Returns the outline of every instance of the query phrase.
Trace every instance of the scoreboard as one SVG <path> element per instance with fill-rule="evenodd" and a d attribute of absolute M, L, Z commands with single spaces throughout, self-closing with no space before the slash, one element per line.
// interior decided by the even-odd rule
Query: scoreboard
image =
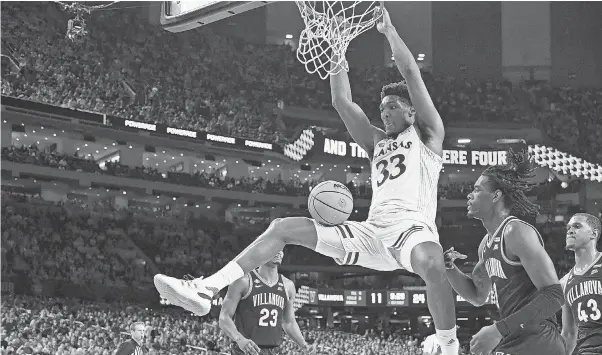
<path fill-rule="evenodd" d="M 313 288 L 303 286 L 297 290 L 297 294 L 295 300 L 295 308 L 298 309 L 304 305 L 327 306 L 360 307 L 404 307 L 427 308 L 427 297 L 426 290 L 422 289 L 390 290 L 360 290 Z M 457 307 L 474 307 L 459 295 L 454 293 L 454 299 Z M 496 305 L 495 292 L 491 292 L 485 304 L 492 305 Z M 221 306 L 223 299 L 223 295 L 218 296 L 213 301 L 214 306 Z"/>
<path fill-rule="evenodd" d="M 426 290 L 421 289 L 405 290 L 368 290 L 316 289 L 304 287 L 298 291 L 298 295 L 306 292 L 309 296 L 304 297 L 304 304 L 324 306 L 374 307 L 427 307 L 427 299 Z M 473 306 L 459 295 L 454 294 L 456 305 L 461 306 Z M 487 302 L 489 304 L 495 304 L 495 300 L 490 296 Z"/>

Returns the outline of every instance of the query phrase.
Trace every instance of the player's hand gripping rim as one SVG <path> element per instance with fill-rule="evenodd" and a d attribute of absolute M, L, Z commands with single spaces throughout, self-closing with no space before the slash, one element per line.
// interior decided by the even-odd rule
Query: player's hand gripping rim
<path fill-rule="evenodd" d="M 387 30 L 393 28 L 389 13 L 388 12 L 385 7 L 381 5 L 375 9 L 375 16 L 377 17 L 382 15 L 382 16 L 379 20 L 376 25 L 377 30 L 381 33 L 385 34 Z"/>
<path fill-rule="evenodd" d="M 455 266 L 455 259 L 459 259 L 463 260 L 467 258 L 467 256 L 458 252 L 454 250 L 454 247 L 451 247 L 451 248 L 444 252 L 443 257 L 444 255 L 444 260 L 446 269 L 450 270 L 454 268 Z"/>

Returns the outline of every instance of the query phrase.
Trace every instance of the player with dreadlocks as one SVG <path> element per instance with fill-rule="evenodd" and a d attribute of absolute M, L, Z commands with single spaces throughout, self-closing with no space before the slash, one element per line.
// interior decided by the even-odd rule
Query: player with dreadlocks
<path fill-rule="evenodd" d="M 482 306 L 493 290 L 492 298 L 496 301 L 501 320 L 480 330 L 471 341 L 471 354 L 531 355 L 536 354 L 565 355 L 565 346 L 557 325 L 555 314 L 564 302 L 563 293 L 553 263 L 544 248 L 542 239 L 538 231 L 531 225 L 512 215 L 537 216 L 539 207 L 528 200 L 525 193 L 534 186 L 530 181 L 534 176 L 534 168 L 526 150 L 516 153 L 510 150 L 507 155 L 507 165 L 486 168 L 474 185 L 474 189 L 468 196 L 468 217 L 480 220 L 487 231 L 478 248 L 478 262 L 470 276 L 463 273 L 454 265 L 454 260 L 467 258 L 452 248 L 445 252 L 447 275 L 452 287 L 463 297 L 476 306 Z"/>

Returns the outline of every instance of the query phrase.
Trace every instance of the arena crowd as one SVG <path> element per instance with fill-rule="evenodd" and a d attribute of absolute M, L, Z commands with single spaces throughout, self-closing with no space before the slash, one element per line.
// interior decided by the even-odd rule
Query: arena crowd
<path fill-rule="evenodd" d="M 186 32 L 173 34 L 151 25 L 138 10 L 94 13 L 88 22 L 89 34 L 83 43 L 73 43 L 64 36 L 65 14 L 53 3 L 22 4 L 12 3 L 3 6 L 2 16 L 3 46 L 16 63 L 12 68 L 3 62 L 1 94 L 74 109 L 93 111 L 136 120 L 275 142 L 286 141 L 305 124 L 288 119 L 286 124 L 273 110 L 274 104 L 331 110 L 329 83 L 306 73 L 289 46 L 251 44 L 217 34 L 208 26 Z M 558 148 L 597 163 L 602 162 L 602 153 L 599 149 L 598 137 L 602 134 L 602 88 L 590 89 L 557 88 L 541 81 L 528 81 L 515 86 L 504 80 L 479 82 L 448 77 L 435 77 L 425 72 L 425 80 L 437 107 L 446 123 L 481 123 L 514 122 L 538 127 L 544 130 Z M 369 69 L 351 70 L 350 76 L 354 98 L 370 117 L 377 117 L 381 85 L 401 78 L 395 68 L 374 67 Z"/>
<path fill-rule="evenodd" d="M 227 350 L 227 340 L 212 318 L 200 320 L 178 310 L 147 308 L 131 300 L 121 299 L 110 291 L 126 289 L 135 296 L 150 288 L 153 273 L 206 275 L 220 268 L 251 241 L 264 224 L 251 225 L 245 220 L 210 220 L 202 216 L 193 217 L 142 206 L 116 211 L 111 203 L 82 201 L 75 198 L 56 204 L 44 200 L 36 193 L 18 193 L 2 187 L 2 278 L 37 295 L 8 294 L 2 297 L 2 354 L 85 355 L 112 354 L 132 321 L 144 321 L 149 329 L 145 345 L 151 354 L 199 354 L 202 348 L 217 353 Z M 305 72 L 288 46 L 249 44 L 219 35 L 207 27 L 175 35 L 149 25 L 147 19 L 133 11 L 93 13 L 88 22 L 89 35 L 83 43 L 74 43 L 65 38 L 66 16 L 55 3 L 2 3 L 2 95 L 74 109 L 97 112 L 136 120 L 280 143 L 290 140 L 304 123 L 283 119 L 272 107 L 277 105 L 331 110 L 329 84 Z M 446 124 L 485 124 L 502 121 L 525 124 L 543 129 L 555 147 L 597 163 L 602 162 L 599 138 L 602 134 L 602 89 L 555 88 L 544 82 L 530 81 L 515 85 L 503 80 L 479 82 L 447 77 L 436 77 L 424 72 L 428 87 Z M 1 160 L 78 171 L 209 188 L 306 197 L 315 182 L 295 180 L 231 179 L 208 173 L 163 173 L 149 167 L 132 168 L 113 162 L 102 168 L 92 160 L 26 146 L 3 147 Z M 369 355 L 388 353 L 420 355 L 419 342 L 401 328 L 356 334 L 339 330 L 304 329 L 305 336 L 321 345 L 323 353 Z M 375 68 L 351 71 L 354 97 L 371 117 L 376 117 L 380 87 L 400 75 L 392 68 Z M 558 221 L 538 225 L 561 277 L 572 264 L 571 255 L 564 251 L 564 224 Z M 286 256 L 285 263 L 332 263 L 331 259 L 297 248 Z M 470 183 L 441 184 L 439 194 L 442 199 L 464 199 L 470 190 Z M 74 285 L 87 291 L 88 300 L 44 296 L 49 287 L 63 290 Z M 476 227 L 452 220 L 441 224 L 441 233 L 476 236 Z M 557 182 L 539 185 L 532 195 L 549 199 L 560 190 Z M 370 187 L 350 185 L 356 197 L 370 197 Z M 286 342 L 283 354 L 299 354 L 294 343 Z M 580 182 L 572 182 L 566 191 L 579 191 Z M 322 280 L 313 286 L 329 285 Z M 399 279 L 390 285 L 401 286 Z"/>

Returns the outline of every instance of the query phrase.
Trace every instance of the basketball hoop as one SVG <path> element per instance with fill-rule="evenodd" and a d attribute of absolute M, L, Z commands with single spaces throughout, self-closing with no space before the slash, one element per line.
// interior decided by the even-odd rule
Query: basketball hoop
<path fill-rule="evenodd" d="M 309 74 L 318 73 L 321 79 L 326 79 L 330 75 L 338 74 L 341 70 L 349 71 L 348 64 L 344 57 L 350 42 L 357 36 L 373 27 L 382 16 L 380 10 L 381 1 L 295 1 L 298 7 L 306 27 L 301 33 L 297 50 L 297 58 L 305 67 Z"/>

